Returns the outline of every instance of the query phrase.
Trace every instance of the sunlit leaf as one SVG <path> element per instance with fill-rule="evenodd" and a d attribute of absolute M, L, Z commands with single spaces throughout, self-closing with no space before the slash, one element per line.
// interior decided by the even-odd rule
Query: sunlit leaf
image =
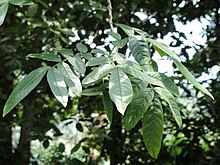
<path fill-rule="evenodd" d="M 94 49 L 90 52 L 92 53 L 104 55 L 108 56 L 109 55 L 108 52 L 98 48 Z"/>
<path fill-rule="evenodd" d="M 88 49 L 85 45 L 81 43 L 77 43 L 76 48 L 77 46 L 78 51 L 82 53 L 87 53 Z"/>
<path fill-rule="evenodd" d="M 135 37 L 129 37 L 129 48 L 131 51 L 131 53 L 135 59 L 142 67 L 146 67 L 147 68 L 145 65 L 148 60 L 150 57 L 150 53 L 148 48 L 148 44 L 146 40 L 142 38 L 142 39 L 139 40 Z"/>
<path fill-rule="evenodd" d="M 82 56 L 86 59 L 89 60 L 93 58 L 92 54 L 90 53 L 84 53 L 80 55 Z"/>
<path fill-rule="evenodd" d="M 114 24 L 119 27 L 129 36 L 133 36 L 134 34 L 134 29 L 133 31 L 132 27 L 122 24 Z"/>
<path fill-rule="evenodd" d="M 10 3 L 14 5 L 29 5 L 33 4 L 32 0 L 9 0 Z"/>
<path fill-rule="evenodd" d="M 86 68 L 84 61 L 83 61 L 79 55 L 77 55 L 73 56 L 73 54 L 72 50 L 68 49 L 59 49 L 61 50 L 57 50 L 63 55 L 61 56 L 64 56 L 74 68 L 75 69 L 80 73 L 83 74 L 85 74 Z"/>
<path fill-rule="evenodd" d="M 110 73 L 114 68 L 114 66 L 110 64 L 105 64 L 103 65 L 102 65 L 96 68 L 84 78 L 82 82 L 84 85 L 88 85 L 93 83 L 101 79 Z"/>
<path fill-rule="evenodd" d="M 153 104 L 146 112 L 143 117 L 142 124 L 142 129 L 144 142 L 150 155 L 154 158 L 157 159 L 161 146 L 162 139 L 163 133 L 163 122 L 164 124 L 163 117 L 163 113 L 161 104 L 159 99 L 158 98 L 154 98 Z"/>
<path fill-rule="evenodd" d="M 176 96 L 179 96 L 179 91 L 176 85 L 172 80 L 171 78 L 166 76 L 165 74 L 156 72 L 148 72 L 148 74 L 150 77 L 155 79 L 159 81 L 157 82 L 159 86 L 163 87 L 170 91 L 170 92 Z"/>
<path fill-rule="evenodd" d="M 50 68 L 47 74 L 47 80 L 49 84 L 51 90 L 54 95 L 59 102 L 65 107 L 67 106 L 68 99 L 68 95 L 67 86 L 66 86 L 63 73 L 59 72 L 60 71 L 55 68 L 52 68 L 51 70 Z"/>
<path fill-rule="evenodd" d="M 83 89 L 82 93 L 81 94 L 81 95 L 86 96 L 95 96 L 103 94 L 102 93 L 102 89 L 99 88 L 101 87 L 92 87 L 94 88 Z"/>
<path fill-rule="evenodd" d="M 0 27 L 2 25 L 5 19 L 5 17 L 7 13 L 9 4 L 7 3 L 2 3 L 4 4 L 0 4 L 1 5 L 0 8 Z"/>
<path fill-rule="evenodd" d="M 70 49 L 65 49 L 63 48 L 56 51 L 60 52 L 66 59 L 68 56 L 69 56 L 73 57 L 73 51 Z"/>
<path fill-rule="evenodd" d="M 111 36 L 117 40 L 121 40 L 121 35 L 117 33 L 110 31 L 108 31 L 107 34 Z"/>
<path fill-rule="evenodd" d="M 63 62 L 61 63 L 63 64 L 58 65 L 58 68 L 64 76 L 64 79 L 66 83 L 70 90 L 76 94 L 76 95 L 80 96 L 81 92 L 82 92 L 82 88 L 80 80 L 73 72 L 69 65 L 67 63 Z"/>
<path fill-rule="evenodd" d="M 35 53 L 27 55 L 27 57 L 32 58 L 42 59 L 43 60 L 55 62 L 60 62 L 61 60 L 60 56 L 54 54 L 44 53 Z"/>
<path fill-rule="evenodd" d="M 131 101 L 133 97 L 133 89 L 130 81 L 127 75 L 121 70 L 117 68 L 115 68 L 110 77 L 109 84 L 109 94 L 111 99 L 115 104 L 117 108 L 118 112 L 119 111 L 123 116 L 128 105 Z"/>
<path fill-rule="evenodd" d="M 148 38 L 147 39 L 153 46 L 158 53 L 162 56 L 168 55 L 169 56 L 177 60 L 177 61 L 181 61 L 179 57 L 172 51 L 170 50 L 168 46 L 162 43 L 152 39 Z"/>
<path fill-rule="evenodd" d="M 146 88 L 141 90 L 136 94 L 135 95 L 127 109 L 124 118 L 124 125 L 126 130 L 128 131 L 135 127 L 135 126 L 140 120 L 143 116 L 145 112 L 146 112 L 148 108 L 151 104 L 154 96 L 154 94 L 153 90 L 149 88 Z"/>
<path fill-rule="evenodd" d="M 178 68 L 188 81 L 194 85 L 197 89 L 209 96 L 214 100 L 214 98 L 211 93 L 198 82 L 195 78 L 189 71 L 182 63 L 175 59 L 173 59 L 173 60 L 175 64 Z"/>
<path fill-rule="evenodd" d="M 155 89 L 156 91 L 162 98 L 163 99 L 168 103 L 174 118 L 176 121 L 179 127 L 181 127 L 182 123 L 182 117 L 181 119 L 180 109 L 178 105 L 177 100 L 169 91 L 165 89 L 160 87 L 156 87 Z"/>
<path fill-rule="evenodd" d="M 108 63 L 109 61 L 110 60 L 106 57 L 102 56 L 100 57 L 96 57 L 89 60 L 86 64 L 86 66 L 94 66 Z"/>
<path fill-rule="evenodd" d="M 22 79 L 14 89 L 7 100 L 3 110 L 3 116 L 4 116 L 12 110 L 21 100 L 25 97 L 39 84 L 43 77 L 46 73 L 49 68 L 50 67 L 46 66 L 44 67 L 43 67 L 36 69 L 29 73 L 26 77 Z"/>

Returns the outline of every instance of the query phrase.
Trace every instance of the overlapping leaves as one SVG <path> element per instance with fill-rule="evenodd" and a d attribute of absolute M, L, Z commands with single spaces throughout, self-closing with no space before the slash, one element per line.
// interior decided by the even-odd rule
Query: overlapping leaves
<path fill-rule="evenodd" d="M 93 96 L 102 95 L 103 106 L 110 121 L 114 120 L 113 115 L 113 103 L 119 112 L 123 115 L 125 129 L 128 131 L 135 127 L 138 122 L 142 120 L 142 131 L 145 144 L 150 154 L 153 158 L 157 158 L 158 154 L 160 150 L 163 132 L 163 112 L 160 100 L 162 99 L 167 102 L 174 117 L 180 127 L 182 124 L 180 109 L 177 102 L 177 97 L 180 95 L 177 87 L 170 77 L 158 72 L 157 65 L 152 59 L 148 43 L 150 43 L 157 52 L 162 56 L 168 56 L 171 58 L 182 73 L 196 88 L 213 98 L 210 92 L 201 85 L 181 62 L 180 58 L 164 44 L 149 38 L 148 34 L 136 28 L 121 24 L 117 24 L 129 37 L 122 39 L 121 35 L 115 32 L 107 32 L 114 40 L 110 43 L 119 49 L 123 47 L 127 44 L 129 49 L 135 60 L 132 61 L 122 54 L 117 52 L 112 53 L 98 48 L 94 49 L 90 53 L 88 47 L 80 42 L 75 46 L 78 53 L 74 54 L 72 50 L 68 49 L 61 49 L 54 53 L 36 53 L 28 55 L 28 57 L 41 59 L 45 61 L 44 65 L 48 62 L 55 62 L 55 66 L 46 66 L 36 69 L 27 75 L 15 88 L 9 97 L 4 107 L 3 116 L 10 112 L 14 107 L 36 87 L 47 73 L 47 80 L 51 90 L 58 101 L 65 107 L 67 107 L 69 91 L 78 96 Z M 26 5 L 32 2 L 28 0 L 16 1 L 18 0 L 11 0 L 0 4 L 0 24 L 3 22 L 8 9 L 8 2 L 15 5 Z M 83 77 L 82 84 L 79 77 Z"/>

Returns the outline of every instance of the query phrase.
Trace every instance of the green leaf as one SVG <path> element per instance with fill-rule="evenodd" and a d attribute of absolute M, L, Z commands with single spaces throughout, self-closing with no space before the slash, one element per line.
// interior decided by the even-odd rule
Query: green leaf
<path fill-rule="evenodd" d="M 114 66 L 110 64 L 105 64 L 103 65 L 102 65 L 96 68 L 83 79 L 82 83 L 85 85 L 87 85 L 92 84 L 101 79 L 110 73 L 114 68 Z"/>
<path fill-rule="evenodd" d="M 84 53 L 82 54 L 81 55 L 81 56 L 88 60 L 92 59 L 93 57 L 91 53 Z"/>
<path fill-rule="evenodd" d="M 29 5 L 33 4 L 32 0 L 9 0 L 10 3 L 14 5 Z"/>
<path fill-rule="evenodd" d="M 82 86 L 79 78 L 75 75 L 70 67 L 67 63 L 63 62 L 61 62 L 63 63 L 58 65 L 58 71 L 59 69 L 62 74 L 63 72 L 65 83 L 66 81 L 66 84 L 72 92 L 79 96 L 80 96 L 80 95 L 82 91 Z"/>
<path fill-rule="evenodd" d="M 110 77 L 109 84 L 109 94 L 111 99 L 115 104 L 117 108 L 118 112 L 119 111 L 123 116 L 128 105 L 131 101 L 133 97 L 133 89 L 130 81 L 128 77 L 123 71 L 118 68 L 115 68 Z"/>
<path fill-rule="evenodd" d="M 123 48 L 127 43 L 128 39 L 126 38 L 125 38 L 122 40 L 111 41 L 111 42 L 115 47 L 119 48 Z"/>
<path fill-rule="evenodd" d="M 86 66 L 94 66 L 108 63 L 109 61 L 110 60 L 106 57 L 102 56 L 100 57 L 96 57 L 89 60 L 86 64 Z"/>
<path fill-rule="evenodd" d="M 7 3 L 3 3 L 0 7 L 0 27 L 2 25 L 5 19 L 5 17 L 7 13 L 9 4 Z"/>
<path fill-rule="evenodd" d="M 151 104 L 154 96 L 154 94 L 153 90 L 149 88 L 145 88 L 145 89 L 140 90 L 134 97 L 127 109 L 124 118 L 124 125 L 126 130 L 128 131 L 135 127 L 135 126 L 143 116 L 144 114 Z"/>
<path fill-rule="evenodd" d="M 9 0 L 0 0 L 0 5 L 4 3 L 9 3 Z"/>
<path fill-rule="evenodd" d="M 131 81 L 134 93 L 137 93 L 142 90 L 146 88 L 147 88 L 148 84 L 147 82 L 135 77 L 131 77 L 130 80 Z"/>
<path fill-rule="evenodd" d="M 180 109 L 176 101 L 177 99 L 167 90 L 163 88 L 159 87 L 155 87 L 156 92 L 168 103 L 174 118 L 176 121 L 179 127 L 181 127 L 182 123 L 182 117 L 181 119 Z"/>
<path fill-rule="evenodd" d="M 14 89 L 7 100 L 3 110 L 3 116 L 4 116 L 12 110 L 21 100 L 25 97 L 39 84 L 43 77 L 46 73 L 49 68 L 48 66 L 46 66 L 36 69 L 30 73 L 23 79 L 22 79 Z"/>
<path fill-rule="evenodd" d="M 111 36 L 117 40 L 119 40 L 120 42 L 121 38 L 121 35 L 112 31 L 108 31 L 107 34 Z"/>
<path fill-rule="evenodd" d="M 179 96 L 179 94 L 180 96 L 179 91 L 176 85 L 172 80 L 171 78 L 166 76 L 165 74 L 156 72 L 148 72 L 148 75 L 152 78 L 156 79 L 159 82 L 157 82 L 159 86 L 163 87 L 170 91 L 170 92 L 176 96 Z"/>
<path fill-rule="evenodd" d="M 108 52 L 105 51 L 101 49 L 97 48 L 95 50 L 94 48 L 91 52 L 91 53 L 98 54 L 98 53 L 102 55 L 108 56 L 109 55 Z"/>
<path fill-rule="evenodd" d="M 163 117 L 163 113 L 161 104 L 159 99 L 158 98 L 154 98 L 153 104 L 149 110 L 147 110 L 143 117 L 142 124 L 142 129 L 144 142 L 150 155 L 155 159 L 157 159 L 161 146 L 162 139 L 163 133 L 163 122 L 164 124 Z"/>
<path fill-rule="evenodd" d="M 85 62 L 80 58 L 82 57 L 75 55 L 77 56 L 74 56 L 75 61 L 74 59 L 74 61 L 70 60 L 68 60 L 73 62 L 71 63 L 73 66 L 79 73 L 84 74 L 85 74 L 86 70 Z"/>
<path fill-rule="evenodd" d="M 71 49 L 67 49 L 61 48 L 63 49 L 56 50 L 60 53 L 66 58 L 69 56 L 73 57 L 73 51 Z"/>
<path fill-rule="evenodd" d="M 75 35 L 71 29 L 65 28 L 60 28 L 59 30 L 64 34 L 68 36 L 76 37 L 75 36 Z"/>
<path fill-rule="evenodd" d="M 59 50 L 58 50 L 70 63 L 74 68 L 75 69 L 80 73 L 83 74 L 85 74 L 86 70 L 86 68 L 85 64 L 81 58 L 81 57 L 77 55 L 73 56 L 73 53 L 71 49 L 61 49 Z"/>
<path fill-rule="evenodd" d="M 102 89 L 99 87 L 96 87 L 92 88 L 84 89 L 81 94 L 81 95 L 86 96 L 95 96 L 103 94 L 102 93 Z"/>
<path fill-rule="evenodd" d="M 107 116 L 110 122 L 112 122 L 113 110 L 113 104 L 107 91 L 104 91 L 102 97 L 103 105 Z"/>
<path fill-rule="evenodd" d="M 114 24 L 119 27 L 129 36 L 133 36 L 134 34 L 134 29 L 133 31 L 132 27 L 122 24 Z"/>
<path fill-rule="evenodd" d="M 128 38 L 125 38 L 121 40 L 120 43 L 120 48 L 122 48 L 127 44 L 128 40 Z"/>
<path fill-rule="evenodd" d="M 68 93 L 64 78 L 63 74 L 59 72 L 59 70 L 55 68 L 51 68 L 51 70 L 50 68 L 47 74 L 47 80 L 49 84 L 51 90 L 54 95 L 59 102 L 65 107 L 67 106 L 68 98 Z"/>
<path fill-rule="evenodd" d="M 156 51 L 162 56 L 169 55 L 167 56 L 173 57 L 171 58 L 178 60 L 176 61 L 181 61 L 179 57 L 172 51 L 168 48 L 168 46 L 155 40 L 148 38 L 147 39 L 153 46 Z"/>
<path fill-rule="evenodd" d="M 214 100 L 214 98 L 211 93 L 198 82 L 195 78 L 189 71 L 182 63 L 175 59 L 173 59 L 173 60 L 175 64 L 178 68 L 188 81 L 194 85 L 197 89 L 209 96 Z"/>
<path fill-rule="evenodd" d="M 121 46 L 120 41 L 116 41 L 118 40 L 114 41 L 111 41 L 111 42 L 115 47 L 120 48 L 121 48 Z"/>
<path fill-rule="evenodd" d="M 174 95 L 179 96 L 179 92 L 177 87 L 173 81 L 168 77 L 161 73 L 155 72 L 145 72 L 141 71 L 141 69 L 139 65 L 129 60 L 122 60 L 124 61 L 119 61 L 119 67 L 121 67 L 125 73 L 129 74 L 135 77 L 142 80 L 146 83 L 146 82 L 154 85 L 166 88 L 168 90 L 174 94 Z"/>
<path fill-rule="evenodd" d="M 55 62 L 60 62 L 61 60 L 61 59 L 58 55 L 46 53 L 33 53 L 35 54 L 31 54 L 27 55 L 27 57 L 32 58 L 42 59 L 43 60 Z"/>
<path fill-rule="evenodd" d="M 149 36 L 147 32 L 144 31 L 137 28 L 132 27 L 133 30 L 140 35 L 145 38 L 147 38 Z"/>
<path fill-rule="evenodd" d="M 28 14 L 30 17 L 34 17 L 36 15 L 38 8 L 38 4 L 33 4 L 29 6 L 28 9 Z"/>
<path fill-rule="evenodd" d="M 88 49 L 85 45 L 81 43 L 77 43 L 76 48 L 77 46 L 78 51 L 82 53 L 87 53 Z"/>
<path fill-rule="evenodd" d="M 134 37 L 129 37 L 129 48 L 131 51 L 131 53 L 135 59 L 142 67 L 147 69 L 147 66 L 144 66 L 149 64 L 145 63 L 148 61 L 150 57 L 150 53 L 148 48 L 148 44 L 146 40 L 143 38 L 140 40 L 138 40 Z"/>

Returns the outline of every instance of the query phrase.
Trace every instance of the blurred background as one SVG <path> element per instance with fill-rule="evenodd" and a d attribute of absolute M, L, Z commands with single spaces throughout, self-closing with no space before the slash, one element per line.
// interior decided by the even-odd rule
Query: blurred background
<path fill-rule="evenodd" d="M 151 37 L 156 38 L 170 46 L 181 58 L 184 64 L 196 77 L 214 96 L 214 100 L 202 94 L 188 84 L 169 59 L 159 57 L 156 53 L 152 56 L 158 63 L 160 71 L 165 73 L 173 78 L 180 88 L 181 95 L 179 99 L 184 126 L 179 128 L 172 117 L 167 104 L 163 103 L 165 116 L 164 135 L 161 151 L 157 160 L 151 159 L 144 145 L 139 124 L 128 133 L 123 129 L 120 116 L 111 124 L 107 121 L 100 97 L 89 97 L 71 98 L 65 110 L 53 96 L 45 80 L 12 111 L 4 118 L 0 117 L 0 165 L 7 165 L 54 165 L 58 164 L 71 165 L 102 165 L 115 164 L 142 165 L 147 164 L 176 165 L 215 165 L 220 164 L 220 0 L 141 0 L 112 0 L 113 12 L 113 22 L 125 24 L 139 28 L 149 33 Z M 31 71 L 41 65 L 42 61 L 35 59 L 30 60 L 25 57 L 30 53 L 49 51 L 54 48 L 69 48 L 76 52 L 75 45 L 80 41 L 92 48 L 105 44 L 107 36 L 104 31 L 109 28 L 107 2 L 103 0 L 33 0 L 34 4 L 27 6 L 18 6 L 10 5 L 5 21 L 0 28 L 0 108 L 1 115 L 7 98 L 18 81 Z M 118 32 L 125 36 L 119 28 Z"/>

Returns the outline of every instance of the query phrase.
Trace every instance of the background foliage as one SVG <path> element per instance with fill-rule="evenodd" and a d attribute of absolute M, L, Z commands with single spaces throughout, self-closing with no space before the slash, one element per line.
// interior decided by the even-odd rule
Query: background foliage
<path fill-rule="evenodd" d="M 0 119 L 0 164 L 28 164 L 30 158 L 32 164 L 57 164 L 61 163 L 68 164 L 78 163 L 97 164 L 111 158 L 111 164 L 121 163 L 130 164 L 175 164 L 214 164 L 220 163 L 219 115 L 218 108 L 220 99 L 219 72 L 213 77 L 206 79 L 202 83 L 207 83 L 209 89 L 215 98 L 214 102 L 208 97 L 202 95 L 190 87 L 176 71 L 175 75 L 179 78 L 178 85 L 185 89 L 181 97 L 182 101 L 183 128 L 180 129 L 173 120 L 165 102 L 163 105 L 164 111 L 169 121 L 165 121 L 164 141 L 158 160 L 152 160 L 145 149 L 140 132 L 140 123 L 129 133 L 122 128 L 120 117 L 111 126 L 104 120 L 95 120 L 92 113 L 103 113 L 101 102 L 97 102 L 95 97 L 85 97 L 71 100 L 65 109 L 54 99 L 45 80 L 20 104 L 8 116 Z M 18 81 L 15 77 L 21 78 L 32 70 L 40 66 L 41 60 L 27 60 L 26 55 L 32 53 L 46 51 L 51 52 L 53 47 L 58 48 L 64 47 L 69 48 L 76 52 L 76 45 L 80 39 L 88 46 L 88 38 L 92 37 L 97 46 L 103 44 L 107 35 L 103 31 L 109 27 L 108 21 L 107 2 L 103 1 L 52 1 L 46 1 L 36 0 L 34 5 L 28 6 L 10 5 L 4 24 L 0 28 L 0 40 L 1 60 L 0 77 L 0 109 L 3 110 L 3 106 L 7 98 Z M 181 47 L 181 58 L 185 59 L 185 65 L 198 77 L 205 74 L 211 74 L 211 68 L 219 65 L 220 57 L 220 24 L 219 1 L 215 0 L 191 1 L 192 0 L 180 1 L 165 0 L 161 1 L 117 1 L 112 1 L 114 22 L 127 24 L 144 30 L 154 37 L 164 37 L 169 31 L 174 41 L 170 46 Z M 187 52 L 191 45 L 185 45 L 186 36 L 177 30 L 174 23 L 175 19 L 184 23 L 195 19 L 199 20 L 203 18 L 207 19 L 210 23 L 204 31 L 203 35 L 207 37 L 206 45 L 193 45 L 196 52 L 192 58 L 188 56 Z M 77 131 L 76 143 L 71 142 L 72 155 L 66 152 L 66 141 L 56 140 L 62 136 L 64 127 L 60 127 L 59 121 L 65 121 L 66 125 L 72 126 L 70 130 L 74 138 Z M 12 131 L 17 126 L 21 126 L 21 135 L 17 146 L 12 146 Z M 140 12 L 147 14 L 147 19 L 142 20 L 135 13 Z M 35 149 L 31 143 L 34 139 L 39 141 L 39 146 Z M 155 23 L 150 22 L 150 18 L 155 18 Z M 74 34 L 72 28 L 77 29 Z M 102 118 L 101 114 L 98 119 Z"/>

